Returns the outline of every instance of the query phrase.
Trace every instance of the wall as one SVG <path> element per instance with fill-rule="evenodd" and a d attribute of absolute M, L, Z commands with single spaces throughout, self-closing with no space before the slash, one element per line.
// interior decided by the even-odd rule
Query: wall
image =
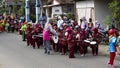
<path fill-rule="evenodd" d="M 56 6 L 52 7 L 52 16 L 51 16 L 52 18 L 54 14 L 61 15 L 62 13 L 62 7 L 60 6 Z"/>
<path fill-rule="evenodd" d="M 82 17 L 86 17 L 87 21 L 91 16 L 91 15 L 92 11 L 90 10 L 94 8 L 94 1 L 90 1 L 86 0 L 88 1 L 80 1 L 76 3 L 76 10 L 77 14 L 78 22 L 80 25 L 80 21 L 79 21 Z M 95 16 L 92 16 L 94 19 Z M 93 15 L 94 15 L 94 13 L 92 14 Z"/>
<path fill-rule="evenodd" d="M 108 3 L 112 0 L 96 0 L 94 1 L 95 5 L 95 19 L 103 25 L 101 26 L 105 28 L 106 26 L 103 22 L 103 21 L 105 18 L 107 16 L 111 14 L 110 10 L 108 8 Z"/>

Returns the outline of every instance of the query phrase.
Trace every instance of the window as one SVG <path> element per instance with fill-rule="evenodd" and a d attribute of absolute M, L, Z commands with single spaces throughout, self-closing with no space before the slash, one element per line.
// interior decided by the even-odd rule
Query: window
<path fill-rule="evenodd" d="M 59 9 L 58 9 L 56 10 L 55 11 L 55 12 L 59 12 Z"/>

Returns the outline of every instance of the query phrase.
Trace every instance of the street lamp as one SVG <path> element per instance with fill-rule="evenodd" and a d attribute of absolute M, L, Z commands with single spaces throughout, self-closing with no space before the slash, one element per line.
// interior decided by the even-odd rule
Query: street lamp
<path fill-rule="evenodd" d="M 40 6 L 40 0 L 36 0 L 36 23 L 40 22 L 39 21 L 40 15 L 40 8 L 41 4 Z"/>
<path fill-rule="evenodd" d="M 26 22 L 29 22 L 30 20 L 30 9 L 29 0 L 26 0 L 26 5 L 25 10 L 26 18 Z"/>

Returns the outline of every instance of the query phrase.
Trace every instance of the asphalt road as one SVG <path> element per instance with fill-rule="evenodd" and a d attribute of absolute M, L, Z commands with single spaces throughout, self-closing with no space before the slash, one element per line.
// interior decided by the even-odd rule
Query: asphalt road
<path fill-rule="evenodd" d="M 0 33 L 0 68 L 109 68 L 109 65 L 108 67 L 107 62 L 109 58 L 101 55 L 97 56 L 93 56 L 90 54 L 86 55 L 88 56 L 82 57 L 78 54 L 76 54 L 76 58 L 72 59 L 69 59 L 67 55 L 60 55 L 57 53 L 53 55 L 48 55 L 44 54 L 44 52 L 43 48 L 38 49 L 34 49 L 31 47 L 27 47 L 25 42 L 22 42 L 21 40 L 21 36 L 17 34 L 7 33 Z M 115 66 L 116 64 L 117 68 L 120 68 L 120 65 L 119 65 L 117 60 L 115 60 Z"/>

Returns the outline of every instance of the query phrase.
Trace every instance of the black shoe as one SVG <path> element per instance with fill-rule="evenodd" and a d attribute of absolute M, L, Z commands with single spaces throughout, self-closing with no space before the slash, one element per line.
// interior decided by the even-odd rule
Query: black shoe
<path fill-rule="evenodd" d="M 43 52 L 46 54 L 47 52 L 48 51 Z"/>
<path fill-rule="evenodd" d="M 26 40 L 21 40 L 24 41 Z"/>
<path fill-rule="evenodd" d="M 75 58 L 75 56 L 71 56 L 73 57 L 68 57 L 71 58 Z"/>
<path fill-rule="evenodd" d="M 35 49 L 35 47 L 32 48 Z"/>
<path fill-rule="evenodd" d="M 40 48 L 39 46 L 38 49 Z"/>
<path fill-rule="evenodd" d="M 50 55 L 50 52 L 46 53 L 49 55 Z"/>

